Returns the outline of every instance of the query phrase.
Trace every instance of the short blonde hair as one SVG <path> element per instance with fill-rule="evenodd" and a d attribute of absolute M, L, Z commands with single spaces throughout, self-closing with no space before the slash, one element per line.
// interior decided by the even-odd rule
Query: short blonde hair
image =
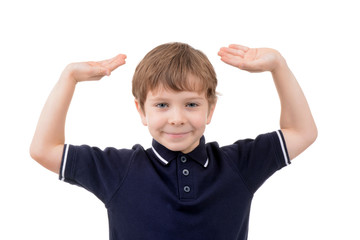
<path fill-rule="evenodd" d="M 216 102 L 216 92 L 217 80 L 215 70 L 205 54 L 200 51 L 195 49 L 187 44 L 175 42 L 161 45 L 155 48 L 148 53 L 138 65 L 135 71 L 132 82 L 132 92 L 134 96 L 139 102 L 142 109 L 144 109 L 144 105 L 148 92 L 156 90 L 159 86 L 176 91 L 190 91 L 205 92 L 208 101 L 210 105 Z M 189 75 L 196 77 L 197 82 L 189 81 Z"/>

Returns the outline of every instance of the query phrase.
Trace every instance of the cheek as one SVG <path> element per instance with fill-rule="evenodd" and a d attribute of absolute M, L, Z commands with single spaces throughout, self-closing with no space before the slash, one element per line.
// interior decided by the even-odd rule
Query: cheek
<path fill-rule="evenodd" d="M 195 126 L 199 128 L 205 127 L 205 124 L 206 126 L 208 121 L 207 118 L 207 114 L 203 113 L 201 114 L 200 114 L 195 117 L 193 117 L 192 122 L 193 126 Z"/>
<path fill-rule="evenodd" d="M 158 114 L 152 114 L 150 113 L 146 115 L 146 120 L 148 127 L 153 129 L 156 128 L 157 128 L 163 125 L 164 119 Z"/>

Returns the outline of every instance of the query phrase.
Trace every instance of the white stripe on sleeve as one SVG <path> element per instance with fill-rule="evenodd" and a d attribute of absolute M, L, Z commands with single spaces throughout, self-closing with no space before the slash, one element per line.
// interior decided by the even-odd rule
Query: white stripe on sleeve
<path fill-rule="evenodd" d="M 279 139 L 283 154 L 285 160 L 285 164 L 288 165 L 289 165 L 289 162 L 287 154 L 286 155 L 285 145 L 281 136 L 281 133 L 279 131 L 281 130 L 276 131 L 277 134 Z"/>
<path fill-rule="evenodd" d="M 65 172 L 67 159 L 69 147 L 69 144 L 66 144 L 66 148 L 65 150 L 64 157 L 62 165 L 62 171 L 61 175 L 62 175 L 61 181 L 64 181 L 65 179 Z"/>

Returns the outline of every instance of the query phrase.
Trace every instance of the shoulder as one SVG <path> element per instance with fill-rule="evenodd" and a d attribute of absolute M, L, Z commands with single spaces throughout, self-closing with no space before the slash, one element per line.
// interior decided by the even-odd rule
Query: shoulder
<path fill-rule="evenodd" d="M 240 139 L 231 144 L 223 146 L 219 146 L 218 142 L 213 142 L 207 143 L 207 149 L 213 152 L 222 153 L 231 158 L 240 158 L 252 156 L 265 157 L 270 153 L 277 155 L 277 158 L 283 159 L 289 164 L 289 158 L 284 137 L 281 130 L 270 132 L 257 135 L 255 138 L 248 138 Z"/>
<path fill-rule="evenodd" d="M 88 157 L 90 154 L 92 157 L 97 156 L 105 156 L 108 158 L 127 156 L 131 155 L 136 152 L 143 151 L 144 151 L 144 149 L 141 145 L 137 144 L 135 145 L 131 148 L 124 148 L 108 147 L 102 148 L 97 146 L 83 145 L 78 145 L 66 144 L 64 148 L 64 155 L 73 155 L 77 157 L 82 157 L 80 156 Z"/>
<path fill-rule="evenodd" d="M 239 173 L 243 181 L 250 191 L 253 193 L 274 173 L 281 168 L 290 164 L 289 158 L 287 152 L 285 143 L 281 132 L 280 130 L 267 133 L 261 134 L 253 138 L 240 139 L 232 144 L 221 147 L 215 147 L 217 155 L 221 160 L 225 160 L 229 165 Z M 216 146 L 216 144 L 212 144 L 212 146 Z"/>
<path fill-rule="evenodd" d="M 138 144 L 134 145 L 131 149 L 123 148 L 109 147 L 103 148 L 95 146 L 85 145 L 79 145 L 65 144 L 63 152 L 62 160 L 61 165 L 61 172 L 65 167 L 74 167 L 83 165 L 88 167 L 94 165 L 94 166 L 105 165 L 105 164 L 109 166 L 109 168 L 114 167 L 121 167 L 128 164 L 137 154 L 137 153 L 144 152 L 144 148 Z"/>

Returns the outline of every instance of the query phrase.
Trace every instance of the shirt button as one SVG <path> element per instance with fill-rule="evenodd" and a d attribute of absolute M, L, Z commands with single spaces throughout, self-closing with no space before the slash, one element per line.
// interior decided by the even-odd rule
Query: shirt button
<path fill-rule="evenodd" d="M 187 162 L 187 158 L 185 156 L 181 156 L 180 160 L 181 160 L 182 163 L 186 163 Z"/>
<path fill-rule="evenodd" d="M 187 169 L 185 169 L 182 171 L 183 175 L 188 176 L 189 174 L 189 170 Z"/>
<path fill-rule="evenodd" d="M 185 186 L 184 189 L 185 192 L 188 193 L 189 193 L 191 189 L 190 188 L 189 186 Z"/>

